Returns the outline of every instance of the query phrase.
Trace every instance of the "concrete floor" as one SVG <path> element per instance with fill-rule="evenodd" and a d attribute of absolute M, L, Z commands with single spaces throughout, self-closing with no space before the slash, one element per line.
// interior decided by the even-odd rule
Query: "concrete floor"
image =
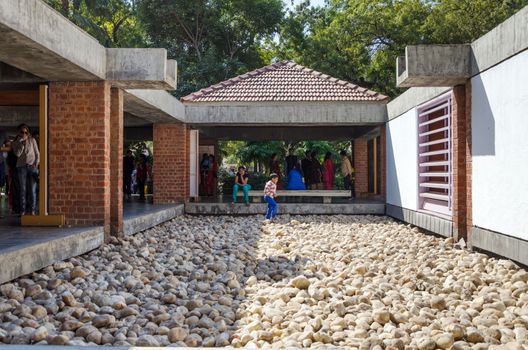
<path fill-rule="evenodd" d="M 32 272 L 59 261 L 83 254 L 100 246 L 104 241 L 104 234 L 103 227 L 79 227 L 73 228 L 41 227 L 21 227 L 19 217 L 8 214 L 7 206 L 4 200 L 0 199 L 0 225 L 0 284 Z M 135 201 L 133 202 L 125 202 L 123 216 L 125 234 L 131 235 L 154 226 L 183 214 L 183 204 L 177 205 L 156 205 Z"/>

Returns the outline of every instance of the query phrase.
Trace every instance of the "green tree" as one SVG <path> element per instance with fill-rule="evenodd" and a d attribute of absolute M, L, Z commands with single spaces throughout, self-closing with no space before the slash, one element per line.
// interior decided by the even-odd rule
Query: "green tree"
<path fill-rule="evenodd" d="M 60 12 L 74 23 L 86 31 L 106 47 L 146 47 L 145 34 L 142 23 L 137 16 L 137 0 L 46 0 L 50 5 Z"/>
<path fill-rule="evenodd" d="M 179 84 L 175 96 L 181 96 L 261 66 L 263 62 L 260 56 L 261 42 L 274 35 L 283 16 L 283 5 L 281 0 L 197 0 L 193 1 L 183 0 L 142 0 L 140 8 L 142 18 L 150 40 L 154 46 L 168 48 L 170 57 L 179 61 Z"/>
<path fill-rule="evenodd" d="M 347 80 L 391 96 L 395 96 L 404 91 L 395 87 L 395 64 L 397 56 L 402 54 L 406 45 L 421 44 L 467 43 L 476 39 L 528 4 L 528 0 L 336 0 L 331 0 L 328 6 L 320 8 L 312 8 L 306 0 L 288 13 L 281 26 L 278 42 L 268 42 L 263 54 L 266 57 L 274 56 L 278 59 L 293 59 L 297 62 L 339 78 Z"/>

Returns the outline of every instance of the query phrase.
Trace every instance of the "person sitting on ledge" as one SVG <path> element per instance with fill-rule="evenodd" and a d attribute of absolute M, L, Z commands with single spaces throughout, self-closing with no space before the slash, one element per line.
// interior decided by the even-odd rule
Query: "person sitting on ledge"
<path fill-rule="evenodd" d="M 306 190 L 306 187 L 304 182 L 304 178 L 302 174 L 300 169 L 301 167 L 299 163 L 296 163 L 293 168 L 292 168 L 288 174 L 288 183 L 286 189 L 289 190 Z"/>
<path fill-rule="evenodd" d="M 233 189 L 233 203 L 234 205 L 237 201 L 237 196 L 239 188 L 242 188 L 244 195 L 244 200 L 246 205 L 249 205 L 249 191 L 251 187 L 248 183 L 248 176 L 246 172 L 246 168 L 244 166 L 240 166 L 236 175 L 235 174 L 235 179 Z"/>

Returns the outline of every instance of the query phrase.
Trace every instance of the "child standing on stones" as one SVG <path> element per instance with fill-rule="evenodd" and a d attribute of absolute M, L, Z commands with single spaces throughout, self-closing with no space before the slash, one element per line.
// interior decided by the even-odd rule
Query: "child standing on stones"
<path fill-rule="evenodd" d="M 279 179 L 278 175 L 274 173 L 270 174 L 270 180 L 266 184 L 264 190 L 264 199 L 268 204 L 268 208 L 265 216 L 266 220 L 270 220 L 274 219 L 277 213 L 277 204 L 275 200 L 277 187 L 277 183 Z"/>

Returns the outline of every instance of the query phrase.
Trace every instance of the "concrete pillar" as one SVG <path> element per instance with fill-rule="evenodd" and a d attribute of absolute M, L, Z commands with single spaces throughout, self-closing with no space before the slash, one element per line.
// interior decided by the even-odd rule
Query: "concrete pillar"
<path fill-rule="evenodd" d="M 467 243 L 470 248 L 472 244 L 471 234 L 473 225 L 472 222 L 472 107 L 472 89 L 471 80 L 467 80 L 465 86 L 465 119 L 466 123 L 465 136 L 465 152 L 466 186 L 466 219 Z"/>
<path fill-rule="evenodd" d="M 122 236 L 123 232 L 123 148 L 124 136 L 123 113 L 123 90 L 116 88 L 111 88 L 111 116 L 110 139 L 110 148 L 111 152 L 110 163 L 110 180 L 111 226 L 111 234 L 115 236 Z"/>
<path fill-rule="evenodd" d="M 184 203 L 189 197 L 189 169 L 190 165 L 189 150 L 189 132 L 186 124 L 154 124 L 153 129 L 153 135 L 154 165 L 153 171 L 154 193 L 154 204 Z"/>
<path fill-rule="evenodd" d="M 104 226 L 106 236 L 110 234 L 110 85 L 104 81 L 95 82 L 50 82 L 49 93 L 49 213 L 65 214 L 66 225 L 83 226 Z"/>
<path fill-rule="evenodd" d="M 468 238 L 467 233 L 467 216 L 468 194 L 467 171 L 466 167 L 468 146 L 467 121 L 468 116 L 466 113 L 466 88 L 463 84 L 453 87 L 452 114 L 452 149 L 453 158 L 452 162 L 453 192 L 452 214 L 454 226 L 454 238 L 457 241 L 463 238 L 467 243 Z"/>
<path fill-rule="evenodd" d="M 380 150 L 381 158 L 380 163 L 381 165 L 379 170 L 381 173 L 381 182 L 380 187 L 381 185 L 380 192 L 381 195 L 384 199 L 386 196 L 386 127 L 387 126 L 384 125 L 380 126 Z"/>
<path fill-rule="evenodd" d="M 354 154 L 355 183 L 355 188 L 356 194 L 359 198 L 363 194 L 368 193 L 368 153 L 367 144 L 368 140 L 360 138 L 361 139 L 355 139 L 353 148 Z"/>

